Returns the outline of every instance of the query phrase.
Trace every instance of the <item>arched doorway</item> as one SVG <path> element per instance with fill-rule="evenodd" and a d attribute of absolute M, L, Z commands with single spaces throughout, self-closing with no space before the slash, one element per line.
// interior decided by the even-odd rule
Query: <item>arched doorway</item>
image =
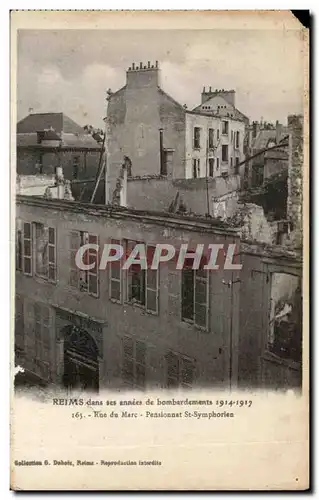
<path fill-rule="evenodd" d="M 66 388 L 71 389 L 78 389 L 92 391 L 98 391 L 99 387 L 99 373 L 98 350 L 97 346 L 93 338 L 83 329 L 71 325 L 64 328 L 64 366 L 63 383 Z"/>

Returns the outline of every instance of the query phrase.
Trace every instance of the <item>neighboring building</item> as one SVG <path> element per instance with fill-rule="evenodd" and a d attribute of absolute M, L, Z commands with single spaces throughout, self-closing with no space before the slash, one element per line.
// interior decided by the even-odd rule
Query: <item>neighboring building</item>
<path fill-rule="evenodd" d="M 15 335 L 16 363 L 44 383 L 67 387 L 97 390 L 104 387 L 117 388 L 215 387 L 220 388 L 278 386 L 283 388 L 300 386 L 301 377 L 301 340 L 300 311 L 298 294 L 301 266 L 298 255 L 283 250 L 240 244 L 236 230 L 217 220 L 157 212 L 131 210 L 113 206 L 95 206 L 62 200 L 50 200 L 29 196 L 17 196 L 17 227 Z M 136 265 L 126 272 L 116 263 L 101 271 L 96 266 L 90 271 L 78 271 L 74 259 L 77 248 L 86 242 L 97 243 L 102 249 L 105 243 L 120 242 L 129 250 L 137 241 L 146 243 L 151 254 L 155 243 L 169 243 L 178 248 L 186 242 L 191 250 L 197 244 L 220 243 L 226 245 L 237 242 L 243 270 L 192 271 L 189 267 L 178 271 L 174 262 L 161 266 L 158 271 L 142 270 Z M 97 255 L 93 253 L 89 261 L 96 262 Z"/>
<path fill-rule="evenodd" d="M 131 65 L 126 72 L 126 85 L 114 93 L 108 90 L 107 135 L 109 198 L 111 199 L 121 167 L 124 155 L 131 159 L 131 176 L 162 176 L 177 179 L 224 176 L 240 173 L 239 164 L 244 158 L 243 150 L 245 130 L 245 118 L 240 112 L 233 112 L 233 116 L 216 113 L 210 110 L 202 109 L 189 111 L 160 88 L 158 63 L 151 65 L 149 61 L 148 64 Z"/>
<path fill-rule="evenodd" d="M 63 113 L 33 113 L 18 122 L 17 127 L 17 175 L 34 175 L 39 174 L 54 175 L 56 167 L 62 167 L 66 179 L 70 180 L 91 178 L 95 176 L 98 168 L 101 146 L 95 139 L 80 126 Z"/>

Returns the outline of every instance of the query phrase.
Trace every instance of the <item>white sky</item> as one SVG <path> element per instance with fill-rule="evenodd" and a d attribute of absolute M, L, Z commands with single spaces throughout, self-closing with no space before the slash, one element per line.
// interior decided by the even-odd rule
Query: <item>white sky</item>
<path fill-rule="evenodd" d="M 187 104 L 190 109 L 198 104 L 203 86 L 236 90 L 236 106 L 251 119 L 279 120 L 285 124 L 288 113 L 302 113 L 303 101 L 303 61 L 301 30 L 224 30 L 220 29 L 202 30 L 111 30 L 47 30 L 20 30 L 18 37 L 18 101 L 17 105 L 18 120 L 27 115 L 30 107 L 35 112 L 64 112 L 81 125 L 88 123 L 94 126 L 102 126 L 102 119 L 105 114 L 105 91 L 109 88 L 115 91 L 125 84 L 125 72 L 133 61 L 137 63 L 158 60 L 161 71 L 161 87 L 182 104 Z"/>

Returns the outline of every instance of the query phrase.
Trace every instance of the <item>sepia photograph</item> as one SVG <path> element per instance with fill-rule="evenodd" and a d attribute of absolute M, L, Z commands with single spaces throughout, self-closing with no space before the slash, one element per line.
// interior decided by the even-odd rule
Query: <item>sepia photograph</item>
<path fill-rule="evenodd" d="M 134 406 L 153 393 L 157 407 L 148 408 L 143 419 L 178 419 L 227 419 L 243 409 L 248 412 L 256 394 L 283 399 L 292 395 L 301 403 L 307 395 L 308 340 L 304 304 L 308 291 L 305 279 L 309 256 L 305 236 L 308 232 L 307 196 L 308 162 L 308 32 L 290 11 L 210 11 L 201 27 L 199 12 L 188 12 L 187 22 L 176 22 L 183 12 L 29 12 L 17 11 L 11 17 L 12 48 L 11 181 L 12 188 L 14 276 L 13 398 L 23 404 L 46 402 L 56 412 L 59 406 L 90 405 L 96 418 L 113 393 Z M 173 414 L 164 414 L 168 405 L 183 405 Z M 28 457 L 19 455 L 17 467 L 22 464 Z M 124 418 L 140 414 L 120 412 Z M 205 408 L 216 401 L 217 408 Z M 196 404 L 203 413 L 194 411 Z"/>

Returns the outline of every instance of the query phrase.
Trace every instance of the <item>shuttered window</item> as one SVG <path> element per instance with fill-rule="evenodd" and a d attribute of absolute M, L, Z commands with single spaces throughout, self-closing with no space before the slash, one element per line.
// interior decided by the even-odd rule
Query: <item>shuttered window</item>
<path fill-rule="evenodd" d="M 34 223 L 35 245 L 35 269 L 36 275 L 53 282 L 56 282 L 56 232 L 55 228 L 47 226 L 41 223 Z"/>
<path fill-rule="evenodd" d="M 197 326 L 206 329 L 208 328 L 208 271 L 203 269 L 194 270 L 190 268 L 187 268 L 182 270 L 182 320 L 188 322 L 193 323 Z"/>
<path fill-rule="evenodd" d="M 36 371 L 39 376 L 45 380 L 49 380 L 50 376 L 50 354 L 51 350 L 50 331 L 50 313 L 49 309 L 46 305 L 38 303 L 34 303 L 34 321 L 35 363 Z"/>
<path fill-rule="evenodd" d="M 178 387 L 189 388 L 191 387 L 194 381 L 195 373 L 195 360 L 179 354 L 169 351 L 165 357 L 166 363 L 166 383 L 168 388 Z"/>
<path fill-rule="evenodd" d="M 98 245 L 98 236 L 84 231 L 71 231 L 69 237 L 69 263 L 70 267 L 69 271 L 69 284 L 74 287 L 95 297 L 99 297 L 99 272 L 98 251 L 92 248 L 88 248 L 82 257 L 83 262 L 85 265 L 90 264 L 95 264 L 90 270 L 79 269 L 76 263 L 76 256 L 79 248 L 87 244 Z"/>
<path fill-rule="evenodd" d="M 145 384 L 146 374 L 146 346 L 144 342 L 137 340 L 135 340 L 128 336 L 124 336 L 122 340 L 123 359 L 122 364 L 122 376 L 124 381 L 129 384 L 133 387 L 140 388 L 144 388 Z"/>
<path fill-rule="evenodd" d="M 15 300 L 15 349 L 18 351 L 24 351 L 24 304 L 22 296 L 16 295 Z"/>
<path fill-rule="evenodd" d="M 32 274 L 32 224 L 24 221 L 23 226 L 23 243 L 22 247 L 23 257 L 23 274 L 31 276 Z"/>
<path fill-rule="evenodd" d="M 121 303 L 122 301 L 122 263 L 120 259 L 109 264 L 109 269 L 110 291 L 110 298 L 115 301 Z M 121 240 L 112 239 L 111 242 L 112 245 L 121 245 Z"/>

